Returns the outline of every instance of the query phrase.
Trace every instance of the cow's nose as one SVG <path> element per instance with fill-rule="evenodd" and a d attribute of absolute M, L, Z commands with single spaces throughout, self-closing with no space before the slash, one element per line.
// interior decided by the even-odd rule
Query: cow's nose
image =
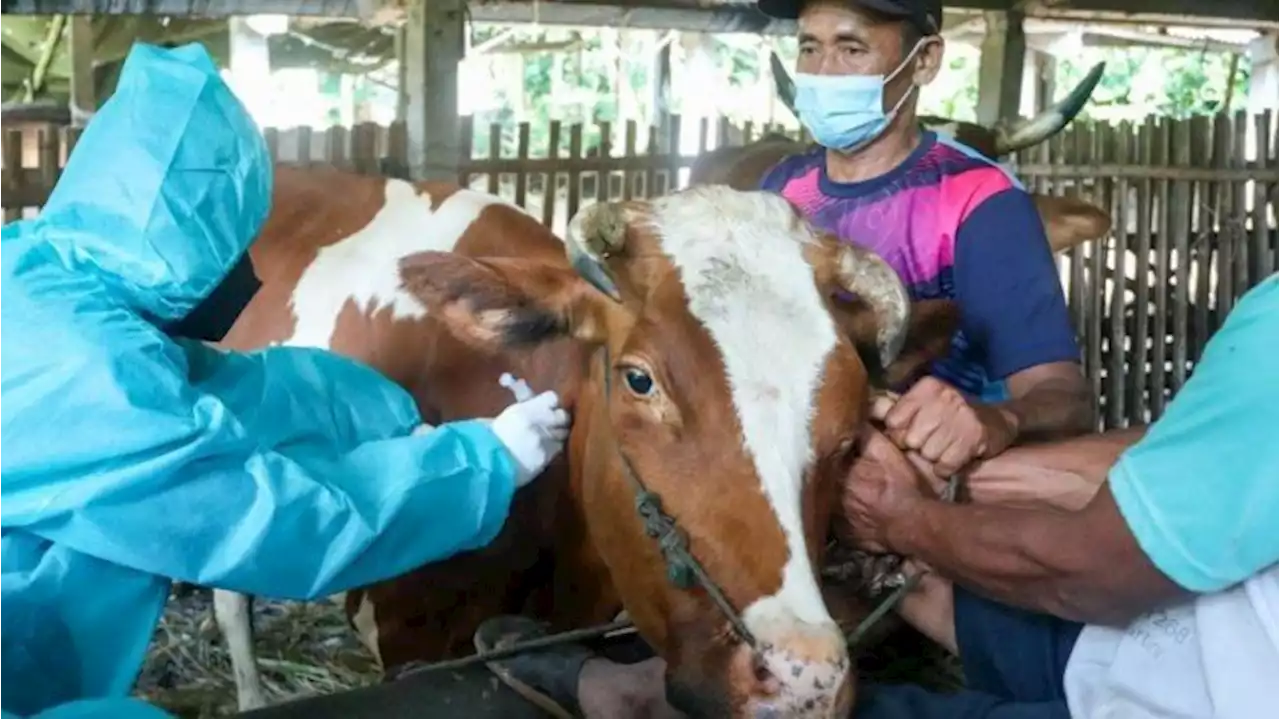
<path fill-rule="evenodd" d="M 760 719 L 775 717 L 800 717 L 810 719 L 847 716 L 851 708 L 853 696 L 852 670 L 845 641 L 835 624 L 805 625 L 767 642 L 761 642 L 756 650 L 743 649 L 750 653 L 751 678 L 748 682 L 748 715 Z"/>

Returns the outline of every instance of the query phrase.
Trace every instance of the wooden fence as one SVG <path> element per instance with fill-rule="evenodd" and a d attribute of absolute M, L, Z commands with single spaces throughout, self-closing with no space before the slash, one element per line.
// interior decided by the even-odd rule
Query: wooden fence
<path fill-rule="evenodd" d="M 1114 228 L 1102 241 L 1073 250 L 1060 260 L 1064 288 L 1082 343 L 1085 369 L 1099 402 L 1100 427 L 1152 421 L 1184 382 L 1206 342 L 1240 294 L 1277 269 L 1277 129 L 1272 114 L 1240 115 L 1183 119 L 1149 118 L 1144 123 L 1108 125 L 1079 121 L 1050 140 L 1011 158 L 1009 165 L 1032 192 L 1080 195 L 1110 212 Z M 662 133 L 629 122 L 617 128 L 601 122 L 599 136 L 612 141 L 591 149 L 583 147 L 584 125 L 495 125 L 487 128 L 489 154 L 462 162 L 459 183 L 511 199 L 558 232 L 581 207 L 599 200 L 659 195 L 684 185 L 698 152 L 680 152 L 681 118 L 673 117 Z M 361 125 L 350 128 L 266 130 L 272 154 L 282 163 L 331 165 L 366 173 L 402 174 L 408 166 L 404 127 Z M 2 193 L 5 220 L 34 215 L 46 198 L 78 133 L 65 127 L 4 128 Z M 724 145 L 751 141 L 767 128 L 733 127 L 721 120 L 716 135 Z M 699 148 L 707 149 L 712 123 L 699 121 Z M 473 147 L 473 127 L 463 118 L 463 147 Z M 535 129 L 545 143 L 534 144 Z"/>

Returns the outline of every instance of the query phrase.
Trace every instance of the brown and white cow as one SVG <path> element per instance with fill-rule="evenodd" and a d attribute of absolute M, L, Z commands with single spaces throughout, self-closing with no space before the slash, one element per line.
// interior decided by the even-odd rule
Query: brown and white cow
<path fill-rule="evenodd" d="M 945 349 L 956 319 L 950 303 L 928 303 L 914 314 L 897 275 L 875 256 L 816 233 L 778 196 L 705 186 L 651 201 L 596 205 L 578 214 L 564 243 L 521 210 L 474 191 L 315 170 L 278 170 L 273 214 L 251 253 L 264 287 L 228 336 L 228 345 L 247 349 L 275 342 L 323 346 L 371 364 L 413 392 L 425 415 L 435 421 L 494 414 L 510 400 L 495 379 L 506 370 L 526 379 L 534 390 L 557 389 L 576 419 L 565 453 L 539 480 L 519 494 L 506 527 L 490 546 L 347 595 L 348 614 L 388 669 L 409 661 L 469 653 L 472 631 L 487 616 L 515 611 L 540 616 L 562 630 L 608 620 L 624 607 L 647 641 L 667 660 L 675 697 L 713 712 L 736 714 L 768 706 L 798 716 L 828 716 L 848 705 L 852 684 L 847 648 L 821 597 L 815 563 L 821 556 L 838 476 L 852 459 L 853 436 L 864 418 L 869 374 L 887 359 L 895 377 Z M 739 644 L 703 591 L 672 587 L 654 541 L 646 535 L 619 465 L 620 449 L 690 538 L 690 546 L 759 642 L 756 653 Z M 598 283 L 610 278 L 617 302 L 575 272 L 575 265 Z M 837 290 L 851 290 L 860 300 L 839 301 Z M 605 371 L 614 389 L 605 397 Z"/>
<path fill-rule="evenodd" d="M 1004 155 L 1039 144 L 1066 127 L 1082 109 L 1101 77 L 1105 65 L 1098 62 L 1066 97 L 1035 117 L 993 127 L 932 116 L 923 116 L 918 119 L 923 127 L 954 138 L 994 162 Z M 804 152 L 808 146 L 779 134 L 769 134 L 750 144 L 715 149 L 701 154 L 691 169 L 690 184 L 721 184 L 743 190 L 756 189 L 768 171 L 786 157 Z M 1104 236 L 1111 229 L 1111 219 L 1105 212 L 1080 198 L 1033 193 L 1032 197 L 1043 222 L 1052 253 L 1060 253 Z M 794 115 L 794 82 L 776 54 L 771 54 L 771 64 L 777 94 L 784 106 Z"/>

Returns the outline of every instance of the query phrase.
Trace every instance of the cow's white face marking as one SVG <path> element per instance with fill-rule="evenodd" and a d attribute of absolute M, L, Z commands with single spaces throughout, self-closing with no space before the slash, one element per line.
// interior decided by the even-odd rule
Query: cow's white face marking
<path fill-rule="evenodd" d="M 783 198 L 769 193 L 743 193 L 709 185 L 653 201 L 653 221 L 664 250 L 679 271 L 692 315 L 703 323 L 720 352 L 745 445 L 762 482 L 762 490 L 775 513 L 790 551 L 778 593 L 748 605 L 743 616 L 750 629 L 764 641 L 796 630 L 796 621 L 810 625 L 834 625 L 823 601 L 807 551 L 801 508 L 804 479 L 813 459 L 811 425 L 816 410 L 815 401 L 827 357 L 837 344 L 836 328 L 814 280 L 813 270 L 803 255 L 803 245 L 815 241 L 807 228 L 795 221 L 793 211 Z"/>
<path fill-rule="evenodd" d="M 487 206 L 504 203 L 496 197 L 466 189 L 457 190 L 433 211 L 431 197 L 426 194 L 419 195 L 411 183 L 390 178 L 386 183 L 384 205 L 366 226 L 336 243 L 321 249 L 299 279 L 290 300 L 296 323 L 293 335 L 281 344 L 297 346 L 329 347 L 341 309 L 349 299 L 365 311 L 371 313 L 390 306 L 393 319 L 418 319 L 426 315 L 426 306 L 400 286 L 399 261 L 406 256 L 425 251 L 452 251 L 460 238 Z"/>

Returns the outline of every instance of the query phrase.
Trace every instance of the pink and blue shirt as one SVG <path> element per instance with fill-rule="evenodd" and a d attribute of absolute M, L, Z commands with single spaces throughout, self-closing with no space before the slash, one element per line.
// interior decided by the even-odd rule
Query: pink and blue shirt
<path fill-rule="evenodd" d="M 1031 197 L 1007 171 L 951 139 L 926 131 L 921 143 L 901 165 L 878 178 L 856 183 L 836 183 L 827 176 L 823 147 L 786 159 L 773 168 L 762 181 L 761 189 L 777 192 L 796 205 L 812 224 L 842 239 L 876 251 L 900 274 L 913 299 L 951 299 L 959 306 L 962 320 L 947 356 L 935 362 L 929 371 L 976 400 L 987 402 L 1007 399 L 1004 379 L 1017 372 L 1041 364 L 1063 361 L 1079 362 L 1080 351 L 1042 223 Z"/>

